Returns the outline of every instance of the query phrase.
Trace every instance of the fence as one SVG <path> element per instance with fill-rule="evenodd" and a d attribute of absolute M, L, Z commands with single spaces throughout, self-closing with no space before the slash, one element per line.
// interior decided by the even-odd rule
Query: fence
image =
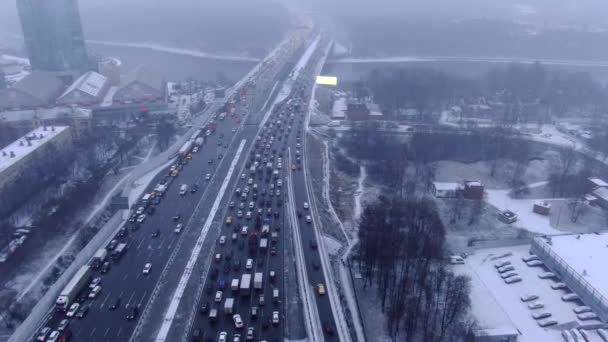
<path fill-rule="evenodd" d="M 596 314 L 604 320 L 608 320 L 608 299 L 593 286 L 576 271 L 565 262 L 560 256 L 555 253 L 549 245 L 545 242 L 543 237 L 538 237 L 533 240 L 531 247 L 531 252 L 537 255 L 551 270 L 560 275 L 562 279 L 581 299 L 584 303 L 592 308 Z"/>
<path fill-rule="evenodd" d="M 97 250 L 101 249 L 111 239 L 122 224 L 123 217 L 123 211 L 117 211 L 85 247 L 81 250 L 72 263 L 55 283 L 50 288 L 34 307 L 28 316 L 9 338 L 8 342 L 32 341 L 32 337 L 46 320 L 50 313 L 58 296 L 63 289 L 81 267 L 89 262 Z"/>

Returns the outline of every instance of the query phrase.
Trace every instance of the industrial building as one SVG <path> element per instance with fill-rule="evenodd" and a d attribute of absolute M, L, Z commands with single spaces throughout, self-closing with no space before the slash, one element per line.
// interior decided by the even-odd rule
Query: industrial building
<path fill-rule="evenodd" d="M 108 78 L 94 71 L 89 71 L 82 75 L 67 89 L 63 93 L 56 101 L 58 105 L 75 105 L 91 107 L 96 105 L 102 102 L 106 93 L 110 86 Z"/>
<path fill-rule="evenodd" d="M 583 303 L 588 306 L 604 321 L 608 320 L 608 279 L 605 264 L 608 259 L 608 233 L 592 233 L 588 234 L 567 234 L 535 237 L 530 248 L 530 252 L 538 256 L 542 262 L 566 284 L 570 290 L 577 294 Z"/>
<path fill-rule="evenodd" d="M 61 95 L 65 88 L 63 81 L 52 73 L 42 72 L 32 72 L 11 87 L 0 91 L 0 111 L 8 111 L 47 108 L 55 106 L 55 101 L 57 97 Z"/>
<path fill-rule="evenodd" d="M 62 158 L 72 149 L 72 137 L 68 126 L 43 126 L 37 128 L 0 150 L 0 216 L 6 216 L 39 189 L 40 185 L 46 181 L 48 177 L 53 175 L 53 164 L 61 163 Z"/>

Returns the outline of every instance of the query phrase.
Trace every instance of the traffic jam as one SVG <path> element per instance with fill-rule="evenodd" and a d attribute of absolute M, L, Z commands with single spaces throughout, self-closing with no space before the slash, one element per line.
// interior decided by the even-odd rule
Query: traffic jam
<path fill-rule="evenodd" d="M 302 169 L 300 143 L 303 130 L 304 118 L 298 103 L 290 99 L 278 105 L 258 134 L 228 205 L 213 255 L 213 260 L 208 273 L 199 305 L 199 316 L 194 323 L 191 333 L 191 341 L 277 341 L 283 339 L 284 299 L 284 264 L 283 253 L 285 246 L 283 232 L 288 221 L 284 214 L 287 186 L 285 182 L 287 172 L 297 172 Z M 286 164 L 287 148 L 292 145 L 295 134 L 296 157 L 293 164 Z M 305 215 L 298 211 L 299 218 L 311 224 L 309 205 L 305 202 Z"/>
<path fill-rule="evenodd" d="M 53 312 L 44 325 L 35 335 L 35 341 L 59 341 L 82 340 L 83 337 L 75 335 L 74 320 L 83 321 L 96 310 L 106 309 L 104 314 L 97 312 L 96 319 L 101 315 L 116 315 L 116 311 L 127 321 L 136 321 L 144 304 L 143 299 L 138 302 L 120 295 L 105 296 L 103 303 L 99 302 L 104 292 L 105 278 L 115 276 L 109 283 L 115 283 L 114 278 L 136 261 L 130 260 L 120 261 L 129 258 L 129 250 L 149 239 L 159 241 L 163 234 L 175 234 L 169 242 L 169 246 L 174 245 L 184 227 L 181 213 L 177 211 L 166 224 L 147 223 L 161 207 L 164 199 L 174 183 L 178 182 L 180 175 L 205 144 L 209 136 L 215 133 L 220 123 L 232 121 L 233 128 L 223 130 L 235 134 L 241 122 L 241 117 L 236 114 L 235 106 L 236 100 L 231 100 L 226 103 L 217 114 L 213 115 L 205 127 L 198 129 L 180 149 L 175 162 L 165 173 L 158 177 L 158 183 L 151 187 L 132 208 L 128 220 L 115 234 L 106 246 L 96 251 L 90 262 L 79 269 L 64 288 L 56 300 Z M 195 194 L 200 186 L 195 183 L 207 184 L 211 179 L 212 170 L 208 170 L 193 184 L 182 183 L 178 186 L 179 196 L 183 196 L 187 193 Z M 228 148 L 230 140 L 219 132 L 216 156 L 209 159 L 208 164 L 213 164 L 213 159 L 222 159 L 223 153 L 218 151 Z M 140 265 L 141 280 L 146 281 L 145 276 L 150 276 L 156 266 L 149 260 L 144 260 Z M 167 254 L 156 267 L 162 267 L 166 261 Z M 148 229 L 140 229 L 149 225 Z M 238 95 L 243 96 L 244 90 Z M 168 202 L 167 206 L 175 205 Z"/>

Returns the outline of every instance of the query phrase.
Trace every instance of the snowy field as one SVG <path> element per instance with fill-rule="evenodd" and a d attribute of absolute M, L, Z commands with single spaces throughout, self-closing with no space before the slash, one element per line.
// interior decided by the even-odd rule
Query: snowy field
<path fill-rule="evenodd" d="M 544 267 L 529 267 L 522 261 L 522 257 L 530 256 L 529 251 L 529 245 L 515 246 L 478 250 L 467 258 L 464 265 L 454 265 L 454 272 L 471 276 L 471 288 L 472 314 L 481 328 L 513 328 L 520 332 L 519 341 L 523 342 L 552 341 L 563 341 L 561 334 L 561 329 L 569 329 L 583 325 L 600 323 L 596 320 L 586 321 L 579 321 L 572 309 L 583 304 L 579 302 L 564 302 L 561 298 L 568 290 L 555 290 L 550 287 L 557 280 L 545 279 L 540 279 L 539 274 L 547 271 Z M 506 284 L 501 278 L 494 265 L 501 261 L 509 261 L 523 281 L 513 284 Z M 532 317 L 532 313 L 543 311 L 551 313 L 550 318 L 557 321 L 558 325 L 548 328 L 541 328 Z M 539 297 L 536 301 L 544 303 L 544 308 L 532 310 L 519 298 L 528 294 L 534 294 Z M 591 335 L 598 335 L 591 330 Z"/>

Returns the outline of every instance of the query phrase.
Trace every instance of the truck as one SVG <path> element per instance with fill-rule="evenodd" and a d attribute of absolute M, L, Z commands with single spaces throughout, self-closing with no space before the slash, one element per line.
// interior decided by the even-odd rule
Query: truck
<path fill-rule="evenodd" d="M 148 202 L 152 199 L 152 195 L 149 193 L 147 193 L 142 196 L 142 202 L 145 204 L 150 203 Z"/>
<path fill-rule="evenodd" d="M 91 268 L 96 270 L 100 268 L 104 261 L 106 260 L 108 252 L 105 248 L 100 248 L 95 254 L 92 259 L 91 264 Z"/>
<path fill-rule="evenodd" d="M 164 184 L 157 184 L 155 188 L 154 189 L 155 194 L 162 196 L 165 192 L 167 190 L 167 186 Z"/>
<path fill-rule="evenodd" d="M 251 290 L 251 274 L 243 274 L 240 281 L 240 292 L 242 296 L 247 296 L 250 294 Z"/>
<path fill-rule="evenodd" d="M 261 272 L 256 272 L 254 276 L 254 288 L 257 290 L 262 290 L 263 288 L 263 273 Z"/>
<path fill-rule="evenodd" d="M 199 130 L 196 130 L 193 134 L 190 139 L 191 141 L 195 141 L 202 133 L 202 129 L 197 129 Z"/>
<path fill-rule="evenodd" d="M 198 137 L 194 142 L 195 145 L 200 147 L 201 146 L 204 144 L 205 139 L 202 137 Z"/>
<path fill-rule="evenodd" d="M 193 141 L 187 141 L 180 149 L 178 152 L 178 156 L 182 159 L 186 158 L 191 151 L 193 146 Z"/>
<path fill-rule="evenodd" d="M 231 282 L 231 290 L 235 292 L 239 290 L 239 279 L 237 278 L 233 278 Z"/>
<path fill-rule="evenodd" d="M 268 246 L 268 239 L 266 238 L 262 238 L 260 239 L 259 248 L 261 252 L 265 252 L 267 250 Z"/>
<path fill-rule="evenodd" d="M 120 259 L 125 250 L 127 246 L 127 244 L 125 243 L 119 243 L 116 247 L 112 252 L 111 255 L 112 259 L 116 261 Z"/>
<path fill-rule="evenodd" d="M 57 311 L 66 311 L 69 307 L 74 301 L 79 292 L 90 282 L 92 274 L 92 270 L 90 266 L 86 265 L 81 267 L 70 281 L 62 291 L 56 300 L 55 307 Z"/>
<path fill-rule="evenodd" d="M 234 298 L 226 298 L 224 306 L 224 312 L 226 315 L 230 315 L 233 314 L 234 308 Z"/>

